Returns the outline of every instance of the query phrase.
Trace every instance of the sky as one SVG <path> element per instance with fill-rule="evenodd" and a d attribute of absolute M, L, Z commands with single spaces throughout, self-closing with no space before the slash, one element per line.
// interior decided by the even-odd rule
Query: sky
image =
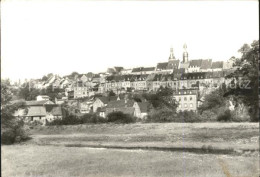
<path fill-rule="evenodd" d="M 172 46 L 176 59 L 182 59 L 183 44 L 186 43 L 190 59 L 206 59 L 210 58 L 214 61 L 227 60 L 233 56 L 239 57 L 238 49 L 245 43 L 251 43 L 259 38 L 259 20 L 258 1 L 137 1 L 81 1 L 59 0 L 53 1 L 47 0 L 43 1 L 37 0 L 33 1 L 27 0 L 4 0 L 1 4 L 1 77 L 13 80 L 39 78 L 49 73 L 64 75 L 70 74 L 74 71 L 81 73 L 94 72 L 105 72 L 108 67 L 119 66 L 126 68 L 131 68 L 140 66 L 155 67 L 158 62 L 167 62 Z"/>

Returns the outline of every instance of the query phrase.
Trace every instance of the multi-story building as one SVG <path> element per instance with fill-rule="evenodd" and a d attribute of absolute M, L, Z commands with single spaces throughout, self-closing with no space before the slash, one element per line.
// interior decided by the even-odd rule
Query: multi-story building
<path fill-rule="evenodd" d="M 198 106 L 198 90 L 196 89 L 178 89 L 173 92 L 173 96 L 177 102 L 178 103 L 177 112 L 182 111 L 195 111 L 196 113 Z"/>

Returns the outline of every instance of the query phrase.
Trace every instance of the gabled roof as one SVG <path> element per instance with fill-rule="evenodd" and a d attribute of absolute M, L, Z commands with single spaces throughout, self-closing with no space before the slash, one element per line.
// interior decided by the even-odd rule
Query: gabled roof
<path fill-rule="evenodd" d="M 132 74 L 134 72 L 141 72 L 143 69 L 143 67 L 136 67 L 138 68 L 133 68 L 132 70 Z"/>
<path fill-rule="evenodd" d="M 145 69 L 144 67 L 142 71 L 154 71 L 155 69 L 155 67 L 146 67 Z"/>
<path fill-rule="evenodd" d="M 190 67 L 201 67 L 202 61 L 202 59 L 198 59 L 196 60 L 191 60 L 189 66 Z"/>
<path fill-rule="evenodd" d="M 168 62 L 163 62 L 165 63 L 158 63 L 156 69 L 159 70 L 166 70 L 168 65 Z"/>
<path fill-rule="evenodd" d="M 174 69 L 179 67 L 180 61 L 178 60 L 172 60 L 168 62 L 167 69 Z"/>
<path fill-rule="evenodd" d="M 215 61 L 217 62 L 213 62 L 212 65 L 212 69 L 223 68 L 223 61 Z"/>
<path fill-rule="evenodd" d="M 119 72 L 125 68 L 116 66 L 115 68 L 114 66 L 115 71 L 118 72 Z"/>
<path fill-rule="evenodd" d="M 47 100 L 43 100 L 39 101 L 26 101 L 26 103 L 24 103 L 28 106 L 38 106 L 46 104 L 55 104 L 51 101 Z"/>
<path fill-rule="evenodd" d="M 153 79 L 153 81 L 161 81 L 162 75 L 163 74 L 156 74 Z"/>
<path fill-rule="evenodd" d="M 212 59 L 207 59 L 209 60 L 202 60 L 201 67 L 201 69 L 210 69 L 212 64 Z"/>
<path fill-rule="evenodd" d="M 133 100 L 126 100 L 128 101 L 122 100 L 117 100 L 119 101 L 115 100 L 117 101 L 109 101 L 107 105 L 107 108 L 117 108 L 128 107 L 132 107 L 133 106 L 134 102 Z"/>
<path fill-rule="evenodd" d="M 113 96 L 109 97 L 99 97 L 95 98 L 98 99 L 105 104 L 106 104 L 110 101 L 112 101 L 117 100 L 117 96 Z"/>
<path fill-rule="evenodd" d="M 44 106 L 31 106 L 33 107 L 29 107 L 28 110 L 27 116 L 46 116 L 46 110 Z"/>

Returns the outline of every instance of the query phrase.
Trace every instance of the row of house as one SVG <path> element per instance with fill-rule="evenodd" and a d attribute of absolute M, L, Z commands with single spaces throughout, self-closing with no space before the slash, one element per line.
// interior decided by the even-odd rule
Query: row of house
<path fill-rule="evenodd" d="M 48 122 L 50 122 L 56 119 L 61 119 L 63 118 L 65 113 L 60 104 L 56 104 L 48 99 L 48 96 L 44 96 L 40 95 L 41 96 L 37 96 L 37 100 L 33 101 L 27 101 L 25 102 L 26 108 L 22 108 L 17 110 L 13 115 L 21 119 L 22 119 L 26 122 L 33 122 L 37 121 L 42 123 L 44 125 Z"/>

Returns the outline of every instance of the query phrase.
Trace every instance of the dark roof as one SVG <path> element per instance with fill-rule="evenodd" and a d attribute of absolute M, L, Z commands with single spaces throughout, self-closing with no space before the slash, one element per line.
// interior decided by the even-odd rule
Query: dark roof
<path fill-rule="evenodd" d="M 153 81 L 161 81 L 162 75 L 163 74 L 156 74 L 153 79 Z"/>
<path fill-rule="evenodd" d="M 165 63 L 158 63 L 156 69 L 159 70 L 157 69 L 162 70 L 166 70 L 168 65 L 168 62 L 163 62 Z"/>
<path fill-rule="evenodd" d="M 175 69 L 179 67 L 180 61 L 178 60 L 172 60 L 168 62 L 167 69 Z"/>
<path fill-rule="evenodd" d="M 114 66 L 115 71 L 118 72 L 119 72 L 125 68 L 116 66 L 115 68 Z"/>
<path fill-rule="evenodd" d="M 110 101 L 112 101 L 117 100 L 117 96 L 113 96 L 109 97 L 98 97 L 95 99 L 99 99 L 105 104 L 106 104 Z"/>
<path fill-rule="evenodd" d="M 143 113 L 149 112 L 148 111 L 148 107 L 149 103 L 147 102 L 137 102 L 138 106 L 140 107 L 140 111 Z"/>
<path fill-rule="evenodd" d="M 223 61 L 215 61 L 217 62 L 213 62 L 212 65 L 212 69 L 223 68 Z"/>
<path fill-rule="evenodd" d="M 201 67 L 202 61 L 202 59 L 198 59 L 196 60 L 191 60 L 190 63 L 189 67 Z"/>
<path fill-rule="evenodd" d="M 202 60 L 201 67 L 201 69 L 210 69 L 212 64 L 212 59 L 204 59 L 206 60 Z"/>
<path fill-rule="evenodd" d="M 44 100 L 40 101 L 26 101 L 25 105 L 26 104 L 28 106 L 37 106 L 38 104 L 38 106 L 46 104 L 48 102 L 51 104 L 55 104 L 51 101 L 47 100 Z"/>
<path fill-rule="evenodd" d="M 154 71 L 155 69 L 155 67 L 146 67 L 145 69 L 144 67 L 142 71 Z"/>
<path fill-rule="evenodd" d="M 143 69 L 143 67 L 137 67 L 139 68 L 134 68 L 132 69 L 132 73 L 135 72 L 141 72 Z"/>
<path fill-rule="evenodd" d="M 107 105 L 107 108 L 118 108 L 127 107 L 131 107 L 133 106 L 134 102 L 133 100 L 126 100 L 128 101 L 124 100 L 117 100 L 115 101 L 109 101 Z"/>
<path fill-rule="evenodd" d="M 123 112 L 125 114 L 134 115 L 135 108 L 131 107 L 119 107 L 121 108 L 110 109 L 106 109 L 106 114 L 108 114 L 112 112 L 118 111 L 119 112 Z"/>

